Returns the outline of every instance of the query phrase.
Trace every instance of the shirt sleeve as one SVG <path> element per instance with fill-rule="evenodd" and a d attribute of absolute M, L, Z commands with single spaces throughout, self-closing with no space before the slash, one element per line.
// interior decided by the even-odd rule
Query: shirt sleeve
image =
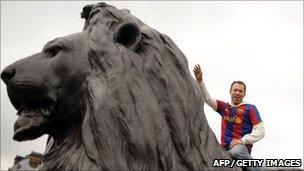
<path fill-rule="evenodd" d="M 264 125 L 262 121 L 259 113 L 257 109 L 253 104 L 252 106 L 249 113 L 250 119 L 253 125 L 253 129 L 251 133 L 249 134 L 244 135 L 241 139 L 244 143 L 245 144 L 252 144 L 258 141 L 264 137 L 265 135 L 265 130 Z"/>
<path fill-rule="evenodd" d="M 255 125 L 259 123 L 260 122 L 262 122 L 260 115 L 257 109 L 253 104 L 252 107 L 251 107 L 249 115 L 250 115 L 250 119 L 253 125 Z"/>
<path fill-rule="evenodd" d="M 241 139 L 245 145 L 248 144 L 252 144 L 260 140 L 265 137 L 265 130 L 263 122 L 260 122 L 254 126 L 252 132 L 249 134 L 244 135 Z"/>
<path fill-rule="evenodd" d="M 218 112 L 222 117 L 225 109 L 226 109 L 227 105 L 228 104 L 224 102 L 219 100 L 216 100 L 217 105 L 217 109 L 216 112 Z"/>
<path fill-rule="evenodd" d="M 217 103 L 215 99 L 211 96 L 210 96 L 208 91 L 207 90 L 204 82 L 202 81 L 198 81 L 197 83 L 201 91 L 203 98 L 204 102 L 209 105 L 212 109 L 216 111 L 217 109 Z"/>

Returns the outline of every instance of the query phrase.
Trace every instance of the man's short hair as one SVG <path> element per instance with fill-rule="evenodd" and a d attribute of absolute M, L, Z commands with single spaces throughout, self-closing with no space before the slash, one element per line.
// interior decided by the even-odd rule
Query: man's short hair
<path fill-rule="evenodd" d="M 240 84 L 244 86 L 244 92 L 246 92 L 246 84 L 242 81 L 233 81 L 230 87 L 230 92 L 231 90 L 233 85 L 236 84 Z"/>

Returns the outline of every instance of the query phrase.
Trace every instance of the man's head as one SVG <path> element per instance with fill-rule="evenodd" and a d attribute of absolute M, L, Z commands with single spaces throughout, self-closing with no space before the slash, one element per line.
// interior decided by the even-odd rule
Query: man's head
<path fill-rule="evenodd" d="M 241 103 L 246 94 L 246 86 L 244 82 L 240 81 L 233 81 L 233 83 L 231 85 L 229 93 L 230 93 L 231 97 L 231 103 L 235 105 L 237 105 Z"/>

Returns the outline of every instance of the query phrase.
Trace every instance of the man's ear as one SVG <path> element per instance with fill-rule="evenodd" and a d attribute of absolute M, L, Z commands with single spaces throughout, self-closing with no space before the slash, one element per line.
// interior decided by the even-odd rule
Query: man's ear
<path fill-rule="evenodd" d="M 132 49 L 130 50 L 135 50 L 137 46 L 140 41 L 141 37 L 141 33 L 138 25 L 134 23 L 128 22 L 126 22 L 117 27 L 117 28 L 114 34 L 114 41 L 123 45 L 127 48 Z"/>

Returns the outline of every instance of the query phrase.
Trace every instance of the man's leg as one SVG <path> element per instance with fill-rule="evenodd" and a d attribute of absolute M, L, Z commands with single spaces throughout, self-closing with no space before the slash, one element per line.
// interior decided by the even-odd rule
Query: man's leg
<path fill-rule="evenodd" d="M 250 155 L 246 146 L 245 145 L 237 144 L 239 145 L 235 145 L 232 149 L 228 150 L 228 152 L 233 158 L 238 159 L 253 159 L 251 155 Z M 246 167 L 246 170 L 251 171 L 260 171 L 260 168 L 258 167 Z"/>
<path fill-rule="evenodd" d="M 232 148 L 233 149 L 228 150 L 228 154 L 229 152 L 234 158 L 239 159 L 253 159 L 251 155 L 250 155 L 246 146 L 244 145 L 238 144 L 236 145 Z"/>

